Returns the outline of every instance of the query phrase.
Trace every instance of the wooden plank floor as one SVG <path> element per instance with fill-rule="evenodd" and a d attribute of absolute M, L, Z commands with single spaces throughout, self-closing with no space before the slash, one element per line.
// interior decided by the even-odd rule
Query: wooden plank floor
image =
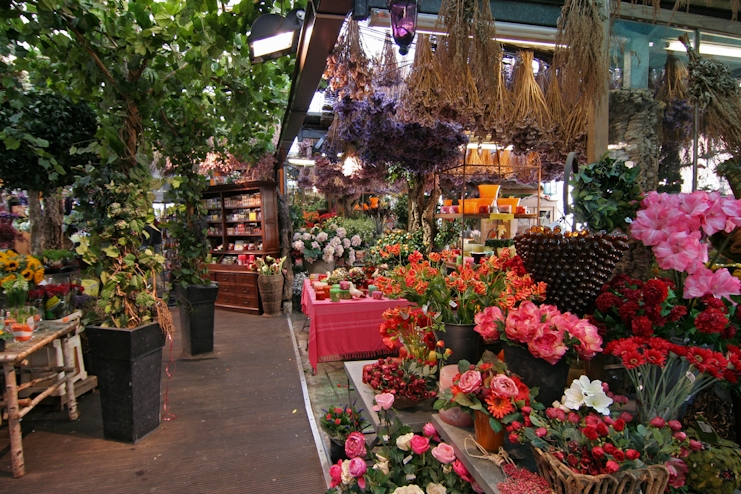
<path fill-rule="evenodd" d="M 22 421 L 23 441 L 27 475 L 20 479 L 12 479 L 7 424 L 0 425 L 0 492 L 19 494 L 70 492 L 78 494 L 151 492 L 170 493 L 320 493 L 326 490 L 321 466 L 305 409 L 300 379 L 286 318 L 266 318 L 224 311 L 216 311 L 215 353 L 197 358 L 182 357 L 179 339 L 175 339 L 173 353 L 176 363 L 169 393 L 170 409 L 178 418 L 162 422 L 161 427 L 135 445 L 103 440 L 99 393 L 89 393 L 79 398 L 81 419 L 69 423 L 65 412 L 54 412 L 51 407 L 37 408 Z M 164 370 L 168 358 L 169 342 L 163 353 L 163 393 L 167 377 Z"/>

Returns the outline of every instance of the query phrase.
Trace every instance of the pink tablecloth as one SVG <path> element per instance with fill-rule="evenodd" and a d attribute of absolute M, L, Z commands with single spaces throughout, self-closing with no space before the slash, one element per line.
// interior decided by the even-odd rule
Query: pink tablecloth
<path fill-rule="evenodd" d="M 309 279 L 304 280 L 301 303 L 302 311 L 310 318 L 309 349 L 309 361 L 316 372 L 317 362 L 370 358 L 389 352 L 380 337 L 379 326 L 383 320 L 382 313 L 388 308 L 411 305 L 406 299 L 392 300 L 388 299 L 376 300 L 365 298 L 358 300 L 344 300 L 332 303 L 329 299 L 317 301 Z"/>

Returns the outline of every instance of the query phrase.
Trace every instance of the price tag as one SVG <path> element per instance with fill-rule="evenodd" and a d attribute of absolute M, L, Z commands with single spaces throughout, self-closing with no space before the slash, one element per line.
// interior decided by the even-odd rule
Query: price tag
<path fill-rule="evenodd" d="M 694 382 L 696 379 L 695 375 L 690 371 L 689 370 L 686 372 L 686 376 L 691 383 L 695 383 Z"/>
<path fill-rule="evenodd" d="M 405 464 L 405 465 L 411 461 L 413 457 L 412 456 L 411 454 L 403 459 L 403 464 Z M 412 476 L 412 480 L 414 478 L 413 474 Z"/>
<path fill-rule="evenodd" d="M 713 428 L 708 424 L 704 422 L 700 421 L 697 422 L 698 427 L 703 431 L 701 432 L 707 433 L 709 434 L 714 432 Z"/>
<path fill-rule="evenodd" d="M 457 303 L 455 301 L 451 300 L 449 303 L 450 306 L 454 309 L 458 308 L 457 307 Z"/>

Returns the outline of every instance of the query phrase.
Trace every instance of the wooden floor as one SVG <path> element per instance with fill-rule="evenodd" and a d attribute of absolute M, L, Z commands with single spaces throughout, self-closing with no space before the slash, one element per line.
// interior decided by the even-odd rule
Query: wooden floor
<path fill-rule="evenodd" d="M 170 409 L 178 418 L 162 422 L 161 427 L 135 445 L 103 440 L 99 393 L 89 393 L 79 398 L 80 419 L 69 423 L 65 412 L 55 412 L 48 407 L 35 409 L 22 422 L 27 476 L 13 480 L 11 473 L 7 424 L 0 425 L 0 492 L 17 494 L 82 493 L 297 493 L 316 494 L 326 491 L 322 469 L 305 409 L 299 374 L 286 318 L 266 318 L 217 310 L 214 353 L 198 358 L 181 357 L 181 346 L 177 337 L 172 348 L 176 364 L 169 391 Z M 163 353 L 163 393 L 167 378 L 164 368 L 168 360 L 169 342 Z"/>

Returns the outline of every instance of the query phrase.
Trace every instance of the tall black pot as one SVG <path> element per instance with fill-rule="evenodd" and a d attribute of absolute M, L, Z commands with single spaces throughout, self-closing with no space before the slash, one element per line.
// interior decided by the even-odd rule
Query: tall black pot
<path fill-rule="evenodd" d="M 462 360 L 466 360 L 475 364 L 478 356 L 479 334 L 473 330 L 475 324 L 460 324 L 444 323 L 445 331 L 435 331 L 437 340 L 443 340 L 446 348 L 452 349 L 452 355 L 447 359 L 447 364 L 455 364 Z"/>
<path fill-rule="evenodd" d="M 135 443 L 160 426 L 160 387 L 162 363 L 162 351 L 165 341 L 165 336 L 158 323 L 151 323 L 131 329 L 125 329 L 87 326 L 86 331 L 90 346 L 90 354 L 93 360 L 100 391 L 104 435 L 105 439 L 129 443 Z"/>
<path fill-rule="evenodd" d="M 548 406 L 562 398 L 565 389 L 569 371 L 569 366 L 564 359 L 553 365 L 542 359 L 534 357 L 526 347 L 504 344 L 504 358 L 509 370 L 521 377 L 524 383 L 530 388 L 538 387 L 539 391 L 536 400 Z"/>
<path fill-rule="evenodd" d="M 214 343 L 214 306 L 218 293 L 218 283 L 212 283 L 208 285 L 189 285 L 183 288 L 180 284 L 176 286 L 176 295 L 179 307 L 179 315 L 183 349 L 185 353 L 192 356 L 212 352 Z"/>

